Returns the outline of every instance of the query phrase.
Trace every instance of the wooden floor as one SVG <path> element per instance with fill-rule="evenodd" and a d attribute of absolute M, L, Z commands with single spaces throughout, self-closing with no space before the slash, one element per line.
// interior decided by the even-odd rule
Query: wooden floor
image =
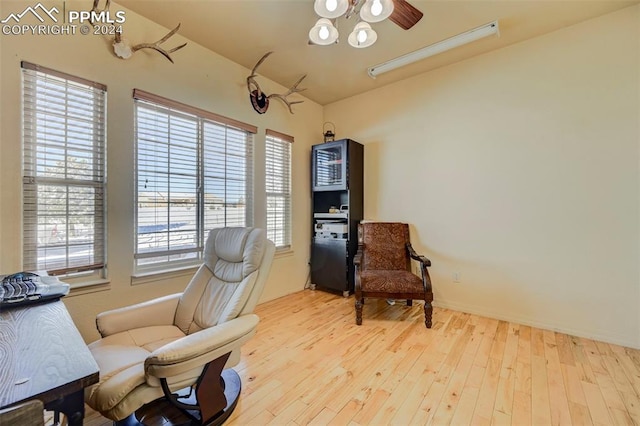
<path fill-rule="evenodd" d="M 258 306 L 256 312 L 261 318 L 257 335 L 243 347 L 242 361 L 236 368 L 243 380 L 243 389 L 238 406 L 227 423 L 231 425 L 421 425 L 425 424 L 442 425 L 490 424 L 507 425 L 587 425 L 640 424 L 640 351 L 606 343 L 434 307 L 433 329 L 424 328 L 423 305 L 415 302 L 413 308 L 400 303 L 390 306 L 383 300 L 367 299 L 364 309 L 362 326 L 355 326 L 353 299 L 316 291 L 306 290 Z M 85 424 L 91 426 L 111 424 L 94 412 L 89 412 Z"/>

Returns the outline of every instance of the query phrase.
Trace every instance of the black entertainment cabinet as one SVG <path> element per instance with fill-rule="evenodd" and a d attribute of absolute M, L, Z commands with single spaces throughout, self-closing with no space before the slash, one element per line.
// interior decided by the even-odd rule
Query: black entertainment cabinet
<path fill-rule="evenodd" d="M 364 149 L 363 145 L 349 138 L 312 146 L 311 160 L 312 182 L 312 222 L 311 267 L 311 287 L 334 292 L 340 292 L 347 298 L 354 289 L 354 275 L 353 258 L 357 250 L 357 225 L 363 218 L 363 171 Z"/>

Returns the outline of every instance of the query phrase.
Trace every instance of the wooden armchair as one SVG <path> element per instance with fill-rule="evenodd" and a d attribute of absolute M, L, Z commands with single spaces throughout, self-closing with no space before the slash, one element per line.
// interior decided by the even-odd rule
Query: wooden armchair
<path fill-rule="evenodd" d="M 358 225 L 358 250 L 354 258 L 355 272 L 355 297 L 356 325 L 362 325 L 362 309 L 365 297 L 393 299 L 407 299 L 407 305 L 411 306 L 413 300 L 424 300 L 425 324 L 428 329 L 432 327 L 432 308 L 433 294 L 428 268 L 431 264 L 430 260 L 417 254 L 412 247 L 409 238 L 409 226 L 403 223 L 367 222 Z M 421 278 L 411 272 L 411 258 L 420 262 Z"/>

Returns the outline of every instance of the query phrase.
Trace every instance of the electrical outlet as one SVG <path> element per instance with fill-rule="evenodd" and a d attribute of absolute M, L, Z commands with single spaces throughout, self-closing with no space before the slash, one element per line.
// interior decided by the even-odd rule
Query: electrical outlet
<path fill-rule="evenodd" d="M 454 283 L 460 283 L 461 277 L 461 275 L 459 271 L 454 271 L 452 274 L 452 278 Z"/>

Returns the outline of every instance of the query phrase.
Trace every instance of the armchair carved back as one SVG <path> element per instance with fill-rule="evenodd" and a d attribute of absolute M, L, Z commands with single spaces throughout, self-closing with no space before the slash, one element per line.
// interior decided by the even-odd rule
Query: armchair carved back
<path fill-rule="evenodd" d="M 406 245 L 409 241 L 409 229 L 407 223 L 379 222 L 366 222 L 358 224 L 358 240 L 360 248 L 363 254 L 362 263 L 362 270 L 410 270 L 410 259 Z"/>

